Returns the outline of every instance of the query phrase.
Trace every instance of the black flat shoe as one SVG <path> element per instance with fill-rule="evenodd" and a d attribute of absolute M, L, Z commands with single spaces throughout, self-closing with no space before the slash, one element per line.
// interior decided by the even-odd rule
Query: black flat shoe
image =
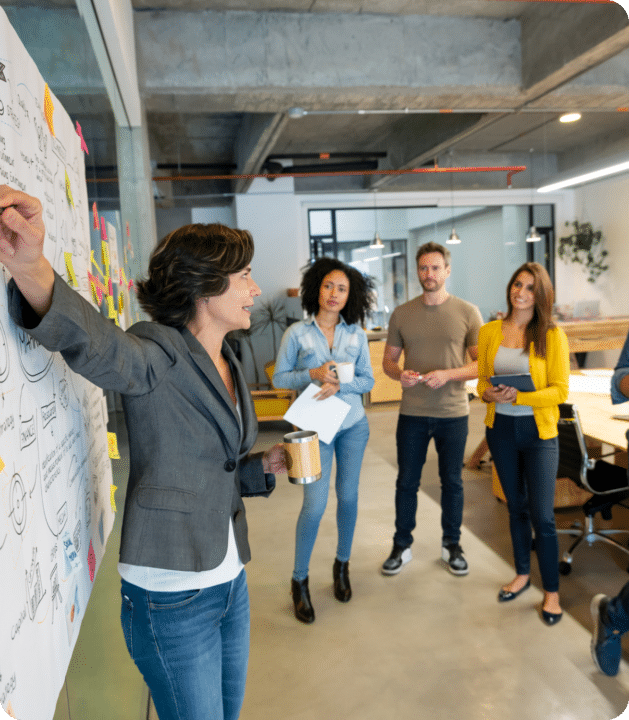
<path fill-rule="evenodd" d="M 308 578 L 302 581 L 298 581 L 292 578 L 291 589 L 294 606 L 295 617 L 303 623 L 310 624 L 314 622 L 315 618 L 314 609 L 311 602 L 308 585 Z"/>
<path fill-rule="evenodd" d="M 551 613 L 546 611 L 542 609 L 541 611 L 542 619 L 546 625 L 550 626 L 555 625 L 561 620 L 563 613 Z"/>
<path fill-rule="evenodd" d="M 334 591 L 334 595 L 337 600 L 344 603 L 348 602 L 351 598 L 352 594 L 349 578 L 349 562 L 342 562 L 337 559 L 336 558 L 333 567 Z"/>
<path fill-rule="evenodd" d="M 524 586 L 519 590 L 514 592 L 501 588 L 498 594 L 498 602 L 505 602 L 513 600 L 521 594 L 530 587 L 530 577 Z"/>

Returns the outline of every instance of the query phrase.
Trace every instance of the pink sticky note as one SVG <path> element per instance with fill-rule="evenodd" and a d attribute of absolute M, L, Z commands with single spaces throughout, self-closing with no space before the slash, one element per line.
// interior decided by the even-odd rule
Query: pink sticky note
<path fill-rule="evenodd" d="M 91 582 L 95 581 L 94 580 L 96 567 L 96 559 L 91 538 L 90 541 L 88 555 L 88 560 L 89 574 Z"/>
<path fill-rule="evenodd" d="M 104 217 L 101 217 L 101 240 L 105 242 L 107 241 L 107 237 L 105 221 Z"/>
<path fill-rule="evenodd" d="M 81 145 L 81 149 L 87 154 L 89 155 L 89 151 L 88 149 L 85 141 L 82 134 L 82 130 L 80 125 L 78 121 L 76 123 L 76 131 L 80 138 Z"/>
<path fill-rule="evenodd" d="M 108 286 L 108 290 L 109 296 L 113 297 L 113 286 L 112 282 L 111 277 L 109 277 Z"/>
<path fill-rule="evenodd" d="M 96 230 L 100 229 L 99 228 L 99 222 L 97 206 L 96 202 L 94 202 L 92 207 L 93 217 L 93 228 Z"/>

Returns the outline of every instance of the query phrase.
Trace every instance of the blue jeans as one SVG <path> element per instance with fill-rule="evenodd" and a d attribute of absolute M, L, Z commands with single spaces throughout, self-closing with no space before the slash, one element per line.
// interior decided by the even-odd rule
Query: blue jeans
<path fill-rule="evenodd" d="M 558 544 L 554 512 L 554 499 L 559 457 L 558 438 L 540 439 L 536 423 L 533 416 L 514 417 L 496 413 L 494 427 L 485 429 L 488 444 L 507 502 L 516 573 L 523 575 L 530 575 L 530 559 L 532 544 L 531 524 L 535 530 L 535 545 L 544 591 L 556 592 L 559 586 L 558 563 Z"/>
<path fill-rule="evenodd" d="M 336 482 L 337 510 L 336 514 L 338 537 L 336 557 L 343 562 L 349 561 L 350 557 L 357 515 L 359 478 L 363 456 L 369 437 L 368 419 L 364 417 L 352 426 L 344 430 L 340 430 L 329 444 L 320 442 L 321 467 L 322 473 L 320 480 L 304 486 L 304 498 L 296 529 L 295 563 L 293 576 L 295 580 L 301 581 L 308 577 L 309 565 L 320 522 L 325 510 L 328 498 L 333 457 L 336 453 Z"/>
<path fill-rule="evenodd" d="M 244 697 L 249 650 L 249 597 L 244 569 L 233 581 L 205 589 L 174 592 L 160 592 L 148 591 L 122 580 L 122 598 L 121 621 L 128 650 L 148 685 L 160 720 L 234 720 L 238 718 Z"/>
<path fill-rule="evenodd" d="M 438 457 L 438 466 L 441 484 L 441 504 L 442 544 L 458 543 L 460 539 L 460 529 L 462 521 L 464 496 L 462 478 L 462 471 L 466 440 L 468 433 L 468 415 L 451 418 L 418 417 L 400 414 L 396 431 L 398 471 L 395 499 L 396 516 L 394 542 L 397 546 L 408 547 L 413 543 L 412 531 L 416 528 L 417 494 L 430 440 L 434 439 Z"/>

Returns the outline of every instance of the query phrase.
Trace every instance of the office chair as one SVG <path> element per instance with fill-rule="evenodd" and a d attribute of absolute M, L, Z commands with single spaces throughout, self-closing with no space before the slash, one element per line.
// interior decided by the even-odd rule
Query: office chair
<path fill-rule="evenodd" d="M 258 422 L 282 420 L 284 415 L 297 396 L 296 390 L 277 389 L 273 387 L 272 383 L 275 361 L 270 361 L 265 364 L 264 368 L 267 379 L 266 383 L 250 385 L 251 393 Z"/>
<path fill-rule="evenodd" d="M 609 536 L 619 534 L 629 535 L 629 530 L 612 528 L 606 529 L 595 527 L 594 518 L 595 514 L 600 512 L 603 518 L 609 521 L 612 517 L 612 507 L 629 499 L 629 477 L 626 469 L 602 460 L 594 460 L 588 457 L 587 449 L 579 418 L 578 410 L 575 405 L 565 403 L 559 405 L 560 417 L 558 422 L 559 442 L 559 462 L 558 477 L 568 477 L 580 487 L 592 493 L 592 497 L 582 506 L 585 516 L 585 525 L 578 522 L 568 529 L 557 529 L 558 534 L 568 534 L 576 538 L 559 562 L 559 570 L 562 575 L 568 575 L 572 569 L 573 554 L 584 540 L 591 546 L 597 541 L 602 541 L 620 550 L 629 556 L 629 548 Z"/>

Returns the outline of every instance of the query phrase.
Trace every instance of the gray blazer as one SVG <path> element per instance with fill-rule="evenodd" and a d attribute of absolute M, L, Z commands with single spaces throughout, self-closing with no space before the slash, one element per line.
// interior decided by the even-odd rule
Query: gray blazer
<path fill-rule="evenodd" d="M 123 519 L 120 558 L 123 563 L 184 571 L 201 571 L 215 568 L 226 557 L 229 519 L 233 521 L 239 556 L 244 564 L 250 560 L 244 504 L 240 496 L 269 495 L 275 485 L 275 476 L 263 473 L 260 453 L 249 454 L 257 436 L 257 420 L 242 369 L 226 342 L 222 351 L 229 362 L 241 401 L 242 429 L 235 407 L 210 357 L 190 331 L 150 322 L 139 322 L 125 332 L 108 320 L 56 275 L 51 308 L 41 321 L 25 301 L 12 280 L 9 284 L 9 311 L 13 320 L 50 351 L 59 351 L 70 368 L 98 386 L 121 393 L 129 440 L 130 472 Z"/>

